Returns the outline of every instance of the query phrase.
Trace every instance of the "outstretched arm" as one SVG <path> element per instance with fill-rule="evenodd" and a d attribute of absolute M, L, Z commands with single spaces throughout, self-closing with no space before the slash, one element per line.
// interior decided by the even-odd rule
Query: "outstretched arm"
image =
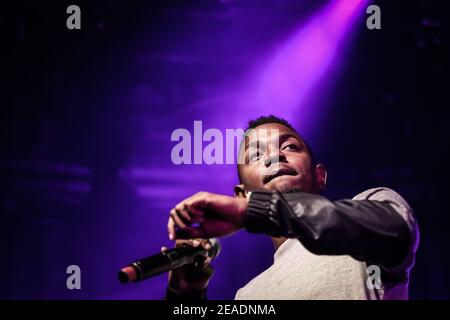
<path fill-rule="evenodd" d="M 412 213 L 404 200 L 394 192 L 385 189 L 378 193 L 384 196 L 376 196 L 360 200 L 349 200 L 331 201 L 322 196 L 300 192 L 287 193 L 256 191 L 251 194 L 249 201 L 231 197 L 209 193 L 199 193 L 181 202 L 172 210 L 168 225 L 169 235 L 173 238 L 205 238 L 229 235 L 243 228 L 250 232 L 263 233 L 273 236 L 282 236 L 299 239 L 306 248 L 315 254 L 338 255 L 350 255 L 358 260 L 379 264 L 389 269 L 399 266 L 408 256 L 415 244 L 414 231 L 407 219 Z M 394 194 L 405 203 L 398 200 Z"/>

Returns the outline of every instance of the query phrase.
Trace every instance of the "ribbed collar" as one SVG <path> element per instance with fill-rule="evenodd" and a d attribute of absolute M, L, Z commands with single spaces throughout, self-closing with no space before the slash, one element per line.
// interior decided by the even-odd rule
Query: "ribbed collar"
<path fill-rule="evenodd" d="M 286 241 L 282 243 L 274 254 L 274 261 L 281 258 L 284 255 L 291 249 L 299 242 L 298 239 L 287 239 Z"/>

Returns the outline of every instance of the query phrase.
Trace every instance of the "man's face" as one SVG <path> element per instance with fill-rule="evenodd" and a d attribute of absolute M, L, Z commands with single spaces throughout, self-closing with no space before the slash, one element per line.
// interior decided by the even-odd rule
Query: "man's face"
<path fill-rule="evenodd" d="M 239 155 L 244 158 L 239 166 L 241 181 L 247 191 L 260 190 L 285 192 L 295 190 L 313 193 L 317 190 L 314 175 L 314 168 L 312 168 L 311 157 L 306 146 L 301 138 L 292 130 L 282 124 L 274 123 L 268 123 L 255 128 L 245 142 L 245 146 L 244 153 Z"/>

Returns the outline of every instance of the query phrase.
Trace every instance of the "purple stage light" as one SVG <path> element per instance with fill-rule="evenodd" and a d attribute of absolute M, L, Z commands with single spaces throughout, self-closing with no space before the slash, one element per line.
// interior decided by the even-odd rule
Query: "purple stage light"
<path fill-rule="evenodd" d="M 369 1 L 363 0 L 335 0 L 321 10 L 308 22 L 300 27 L 293 37 L 283 43 L 261 72 L 261 77 L 256 88 L 257 113 L 275 113 L 294 122 L 295 116 L 301 112 L 310 113 L 315 110 L 306 110 L 304 102 L 307 95 L 322 78 L 333 63 L 340 63 L 334 59 L 340 45 L 345 38 L 355 18 L 363 12 L 364 5 Z"/>

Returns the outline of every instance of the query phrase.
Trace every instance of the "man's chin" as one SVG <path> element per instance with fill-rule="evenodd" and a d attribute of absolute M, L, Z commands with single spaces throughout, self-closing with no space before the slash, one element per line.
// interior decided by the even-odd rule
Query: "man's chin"
<path fill-rule="evenodd" d="M 282 179 L 278 181 L 272 181 L 266 184 L 264 187 L 265 190 L 273 192 L 277 191 L 282 193 L 296 191 L 301 191 L 301 186 L 290 179 Z"/>

